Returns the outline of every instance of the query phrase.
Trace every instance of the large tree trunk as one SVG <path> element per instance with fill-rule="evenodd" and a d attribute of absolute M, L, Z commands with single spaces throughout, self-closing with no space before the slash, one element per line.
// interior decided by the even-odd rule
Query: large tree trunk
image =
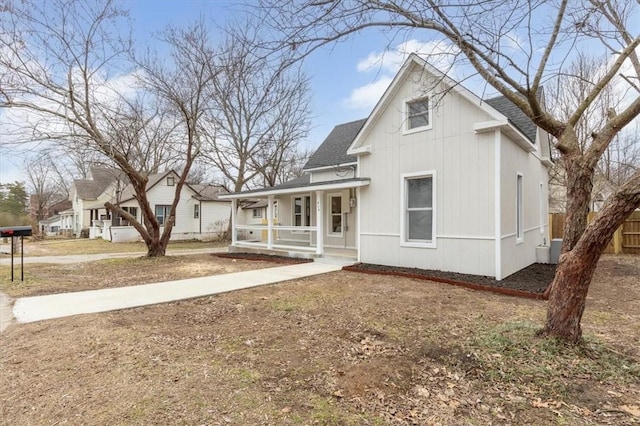
<path fill-rule="evenodd" d="M 587 294 L 598 260 L 610 242 L 615 231 L 624 221 L 640 204 L 640 189 L 634 181 L 639 179 L 631 179 L 628 183 L 608 199 L 603 209 L 581 235 L 573 248 L 562 254 L 554 279 L 550 285 L 546 324 L 541 335 L 557 337 L 575 343 L 580 341 L 582 334 L 580 323 L 584 312 Z"/>
<path fill-rule="evenodd" d="M 161 238 L 153 238 L 151 241 L 147 242 L 147 247 L 148 251 L 147 253 L 147 257 L 160 257 L 165 255 L 166 249 L 167 244 L 163 242 Z"/>

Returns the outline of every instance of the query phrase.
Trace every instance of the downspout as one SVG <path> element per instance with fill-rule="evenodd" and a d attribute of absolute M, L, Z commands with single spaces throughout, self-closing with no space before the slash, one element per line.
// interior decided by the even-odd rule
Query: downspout
<path fill-rule="evenodd" d="M 202 202 L 201 200 L 197 200 L 199 201 L 199 231 L 201 238 L 202 236 L 202 217 L 203 213 L 202 208 Z"/>
<path fill-rule="evenodd" d="M 502 279 L 502 271 L 501 244 L 502 240 L 501 223 L 501 130 L 496 128 L 494 135 L 494 210 L 495 252 L 495 279 L 498 281 Z"/>

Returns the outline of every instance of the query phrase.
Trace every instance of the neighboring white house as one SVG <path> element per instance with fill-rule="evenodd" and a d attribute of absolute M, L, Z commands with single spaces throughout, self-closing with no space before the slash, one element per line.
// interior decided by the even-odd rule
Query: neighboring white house
<path fill-rule="evenodd" d="M 218 185 L 185 184 L 182 188 L 179 201 L 176 210 L 175 221 L 171 234 L 171 240 L 196 239 L 207 239 L 216 238 L 227 232 L 230 215 L 230 202 L 221 200 L 217 198 L 222 190 Z M 149 176 L 146 193 L 149 203 L 161 225 L 170 214 L 175 192 L 175 185 L 180 177 L 172 170 L 166 172 Z M 122 218 L 117 217 L 113 220 L 102 220 L 94 221 L 90 236 L 94 238 L 98 237 L 115 242 L 124 242 L 141 240 L 139 233 L 133 226 Z M 127 185 L 120 193 L 114 195 L 110 201 L 114 204 L 118 203 L 126 211 L 141 221 L 141 210 L 131 185 Z"/>
<path fill-rule="evenodd" d="M 234 214 L 231 250 L 278 249 L 315 255 L 336 254 L 349 255 L 362 262 L 491 276 L 501 279 L 535 262 L 548 244 L 548 169 L 551 165 L 548 135 L 536 127 L 514 104 L 503 97 L 483 100 L 440 73 L 416 55 L 411 54 L 368 118 L 336 126 L 305 165 L 305 176 L 276 187 L 221 196 L 233 201 L 235 208 L 242 199 L 261 199 L 267 202 L 267 225 L 250 225 Z M 244 237 L 249 230 L 266 230 L 260 239 Z M 275 201 L 279 205 L 278 222 L 272 219 Z"/>
<path fill-rule="evenodd" d="M 119 186 L 124 186 L 123 183 L 122 173 L 113 169 L 96 167 L 92 167 L 90 171 L 87 179 L 78 180 L 74 180 L 70 192 L 69 200 L 73 203 L 71 209 L 60 213 L 62 221 L 66 224 L 71 220 L 71 228 L 74 236 L 79 237 L 83 234 L 87 236 L 94 220 L 110 219 L 110 213 L 105 209 L 104 204 L 112 198 Z"/>

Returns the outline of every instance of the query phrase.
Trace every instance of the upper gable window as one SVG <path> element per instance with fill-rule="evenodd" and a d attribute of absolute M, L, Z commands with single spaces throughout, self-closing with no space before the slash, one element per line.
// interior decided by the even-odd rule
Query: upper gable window
<path fill-rule="evenodd" d="M 407 132 L 411 132 L 430 129 L 432 128 L 431 118 L 430 99 L 429 97 L 424 97 L 406 102 L 406 120 L 405 118 Z"/>
<path fill-rule="evenodd" d="M 169 176 L 168 178 L 167 176 L 167 186 L 174 186 L 175 184 L 175 178 L 173 176 Z"/>

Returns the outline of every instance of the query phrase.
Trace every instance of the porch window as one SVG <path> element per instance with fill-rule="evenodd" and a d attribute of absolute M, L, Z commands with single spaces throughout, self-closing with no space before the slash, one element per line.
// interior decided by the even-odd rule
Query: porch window
<path fill-rule="evenodd" d="M 402 182 L 402 187 L 403 198 L 402 227 L 401 232 L 404 245 L 422 247 L 435 247 L 434 231 L 435 227 L 434 202 L 434 173 L 429 173 L 414 175 L 404 175 Z"/>
<path fill-rule="evenodd" d="M 155 215 L 158 222 L 160 226 L 164 225 L 169 216 L 171 212 L 171 206 L 169 205 L 156 205 L 155 208 Z"/>
<path fill-rule="evenodd" d="M 342 235 L 342 195 L 329 195 L 329 207 L 330 211 L 329 218 L 329 234 L 334 235 Z"/>
<path fill-rule="evenodd" d="M 254 208 L 252 212 L 253 219 L 254 218 L 262 218 L 262 209 L 260 208 Z"/>

